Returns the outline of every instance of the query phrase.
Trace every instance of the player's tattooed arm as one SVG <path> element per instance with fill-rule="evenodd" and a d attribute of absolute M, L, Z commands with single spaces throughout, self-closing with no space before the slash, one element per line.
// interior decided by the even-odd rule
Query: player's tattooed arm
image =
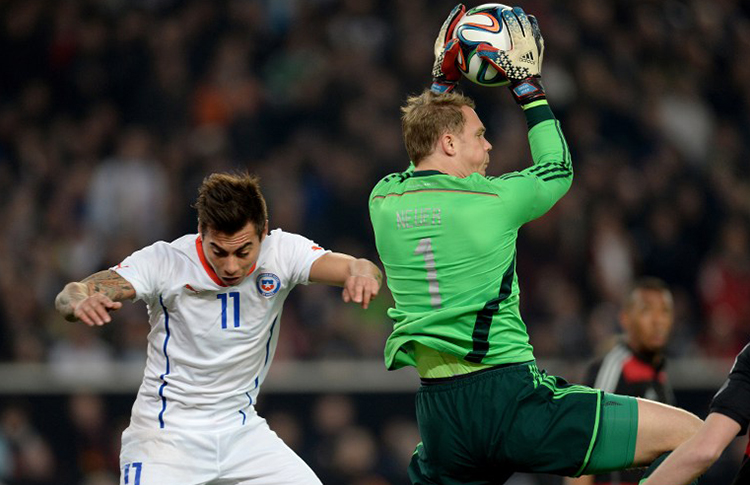
<path fill-rule="evenodd" d="M 117 273 L 111 270 L 106 270 L 94 274 L 79 282 L 68 283 L 62 291 L 56 296 L 55 304 L 57 311 L 70 321 L 80 320 L 89 325 L 101 325 L 110 321 L 109 312 L 120 308 L 122 301 L 135 298 L 135 290 L 129 282 Z"/>
<path fill-rule="evenodd" d="M 88 294 L 99 293 L 103 294 L 114 301 L 121 301 L 133 299 L 135 296 L 135 291 L 132 285 L 124 278 L 116 272 L 111 270 L 105 270 L 91 275 L 80 282 L 87 286 Z"/>

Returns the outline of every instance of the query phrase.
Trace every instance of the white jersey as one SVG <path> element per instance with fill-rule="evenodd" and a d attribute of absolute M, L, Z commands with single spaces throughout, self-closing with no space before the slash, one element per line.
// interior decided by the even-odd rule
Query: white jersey
<path fill-rule="evenodd" d="M 199 234 L 186 235 L 170 243 L 158 242 L 134 253 L 112 269 L 134 286 L 137 299 L 147 303 L 151 329 L 148 336 L 147 362 L 143 379 L 131 415 L 131 428 L 144 429 L 222 430 L 245 424 L 273 358 L 278 338 L 282 306 L 291 289 L 298 284 L 308 284 L 311 263 L 327 252 L 307 238 L 278 229 L 271 232 L 262 243 L 258 261 L 241 284 L 229 287 L 223 284 L 205 259 Z"/>

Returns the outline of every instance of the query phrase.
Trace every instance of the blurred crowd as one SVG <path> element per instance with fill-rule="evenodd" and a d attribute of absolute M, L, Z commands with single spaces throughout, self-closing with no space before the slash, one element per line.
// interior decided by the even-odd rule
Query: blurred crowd
<path fill-rule="evenodd" d="M 429 85 L 434 35 L 454 2 L 441 0 L 5 0 L 0 7 L 0 361 L 67 363 L 143 360 L 148 326 L 143 307 L 127 304 L 111 325 L 95 330 L 64 322 L 54 311 L 53 298 L 66 282 L 114 265 L 140 246 L 197 231 L 193 203 L 200 180 L 212 171 L 246 169 L 259 175 L 269 204 L 270 225 L 306 235 L 325 247 L 377 259 L 367 212 L 368 192 L 382 175 L 408 167 L 400 133 L 399 108 L 406 98 Z M 521 7 L 537 16 L 547 44 L 542 80 L 568 140 L 576 173 L 572 189 L 550 213 L 520 231 L 518 259 L 523 311 L 538 356 L 583 360 L 597 353 L 616 332 L 619 303 L 633 278 L 646 274 L 663 278 L 675 291 L 678 315 L 673 355 L 732 357 L 750 337 L 750 58 L 750 3 L 739 0 L 524 0 Z M 379 358 L 391 325 L 384 313 L 390 302 L 387 291 L 368 312 L 341 304 L 336 290 L 314 286 L 297 290 L 286 305 L 277 359 Z M 482 88 L 463 82 L 462 89 L 477 100 L 493 149 L 488 173 L 496 175 L 529 165 L 524 117 L 504 88 Z M 352 456 L 361 448 L 386 446 L 388 425 L 377 435 L 353 425 L 326 449 L 330 459 L 350 463 L 373 458 Z M 52 470 L 53 453 L 24 429 L 24 405 L 7 407 L 2 418 L 4 433 L 17 431 L 33 451 L 33 470 Z M 294 440 L 295 414 L 278 413 L 268 418 Z M 6 441 L 0 440 L 0 477 L 13 467 L 3 460 Z M 382 485 L 390 478 L 372 479 L 357 484 Z M 83 397 L 78 412 L 95 412 Z M 350 483 L 332 473 L 326 483 Z"/>
<path fill-rule="evenodd" d="M 310 236 L 323 246 L 377 259 L 367 213 L 368 192 L 380 176 L 408 165 L 400 136 L 399 105 L 428 85 L 434 35 L 452 2 L 348 0 L 187 1 L 167 0 L 19 0 L 0 3 L 0 327 L 0 357 L 6 361 L 26 362 L 141 358 L 147 326 L 142 309 L 125 313 L 100 333 L 63 322 L 53 311 L 53 299 L 64 283 L 116 264 L 135 248 L 197 230 L 192 204 L 199 181 L 213 170 L 247 169 L 260 175 L 270 209 L 270 225 Z M 521 276 L 523 311 L 539 356 L 586 358 L 616 331 L 616 310 L 624 291 L 636 275 L 649 274 L 664 278 L 676 290 L 679 313 L 675 352 L 732 356 L 750 335 L 750 124 L 750 14 L 746 1 L 666 1 L 528 0 L 522 6 L 537 15 L 547 43 L 543 79 L 569 142 L 577 175 L 573 187 L 552 212 L 520 232 L 518 270 Z M 390 325 L 384 313 L 389 297 L 368 314 L 340 307 L 336 291 L 310 288 L 299 292 L 286 308 L 280 358 L 378 357 Z M 490 172 L 497 174 L 527 166 L 529 158 L 523 117 L 505 90 L 463 86 L 476 100 L 494 146 Z"/>
<path fill-rule="evenodd" d="M 300 0 L 68 0 L 14 0 L 0 3 L 0 314 L 0 360 L 19 362 L 109 361 L 143 358 L 146 321 L 142 308 L 121 313 L 115 324 L 96 332 L 63 322 L 54 312 L 52 301 L 64 283 L 114 265 L 136 248 L 197 230 L 192 205 L 198 184 L 211 171 L 247 169 L 260 175 L 270 208 L 270 225 L 307 235 L 326 247 L 377 259 L 367 213 L 368 191 L 383 174 L 404 169 L 409 164 L 400 137 L 399 105 L 428 85 L 434 35 L 452 1 Z M 750 131 L 750 6 L 738 0 L 666 1 L 528 0 L 522 6 L 538 16 L 547 44 L 543 77 L 553 107 L 567 135 L 576 171 L 575 185 L 551 213 L 521 230 L 518 261 L 524 313 L 539 357 L 587 358 L 617 330 L 615 314 L 624 291 L 636 275 L 649 274 L 665 279 L 676 291 L 679 326 L 673 352 L 695 355 L 732 356 L 750 335 Z M 286 308 L 279 358 L 379 357 L 390 325 L 383 311 L 390 302 L 387 294 L 370 313 L 341 307 L 336 291 L 311 287 L 298 292 Z M 462 88 L 477 100 L 493 146 L 491 175 L 526 167 L 529 157 L 523 117 L 504 89 L 481 88 L 465 82 Z"/>
<path fill-rule="evenodd" d="M 259 413 L 265 417 L 273 430 L 312 467 L 325 485 L 399 485 L 405 482 L 407 465 L 419 440 L 416 424 L 411 416 L 411 396 L 378 395 L 368 396 L 335 395 L 293 396 L 274 395 L 262 397 L 259 403 Z M 120 434 L 127 425 L 129 406 L 132 400 L 127 396 L 104 396 L 88 393 L 77 393 L 72 395 L 29 399 L 0 400 L 0 485 L 118 485 Z"/>
<path fill-rule="evenodd" d="M 408 485 L 407 468 L 417 444 L 421 441 L 413 413 L 413 397 L 411 393 L 391 394 L 285 394 L 262 393 L 257 406 L 259 414 L 267 419 L 269 426 L 315 471 L 324 485 Z M 121 485 L 119 478 L 120 435 L 128 423 L 132 395 L 103 395 L 86 392 L 74 392 L 68 395 L 51 395 L 24 397 L 0 397 L 0 485 Z M 737 470 L 747 442 L 743 437 L 731 448 L 702 480 L 705 485 L 723 485 L 731 482 Z M 561 477 L 539 474 L 517 474 L 505 485 L 562 485 Z M 697 396 L 678 395 L 678 400 L 692 410 L 704 413 L 714 391 L 706 391 Z"/>

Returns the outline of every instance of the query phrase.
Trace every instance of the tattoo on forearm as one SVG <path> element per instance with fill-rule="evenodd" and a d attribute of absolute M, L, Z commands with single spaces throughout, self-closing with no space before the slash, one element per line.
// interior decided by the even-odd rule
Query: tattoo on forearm
<path fill-rule="evenodd" d="M 111 270 L 106 270 L 94 274 L 81 281 L 89 288 L 89 294 L 100 293 L 108 297 L 114 301 L 120 301 L 133 298 L 135 294 L 134 288 L 130 283 L 117 273 Z"/>

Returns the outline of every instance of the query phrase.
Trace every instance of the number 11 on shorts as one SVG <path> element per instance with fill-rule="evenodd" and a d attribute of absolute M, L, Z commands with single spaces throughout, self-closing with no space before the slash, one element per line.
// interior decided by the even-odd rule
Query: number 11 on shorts
<path fill-rule="evenodd" d="M 140 485 L 142 462 L 132 462 L 124 465 L 123 470 L 124 485 Z M 131 483 L 130 478 L 131 468 L 133 473 L 133 479 Z"/>

